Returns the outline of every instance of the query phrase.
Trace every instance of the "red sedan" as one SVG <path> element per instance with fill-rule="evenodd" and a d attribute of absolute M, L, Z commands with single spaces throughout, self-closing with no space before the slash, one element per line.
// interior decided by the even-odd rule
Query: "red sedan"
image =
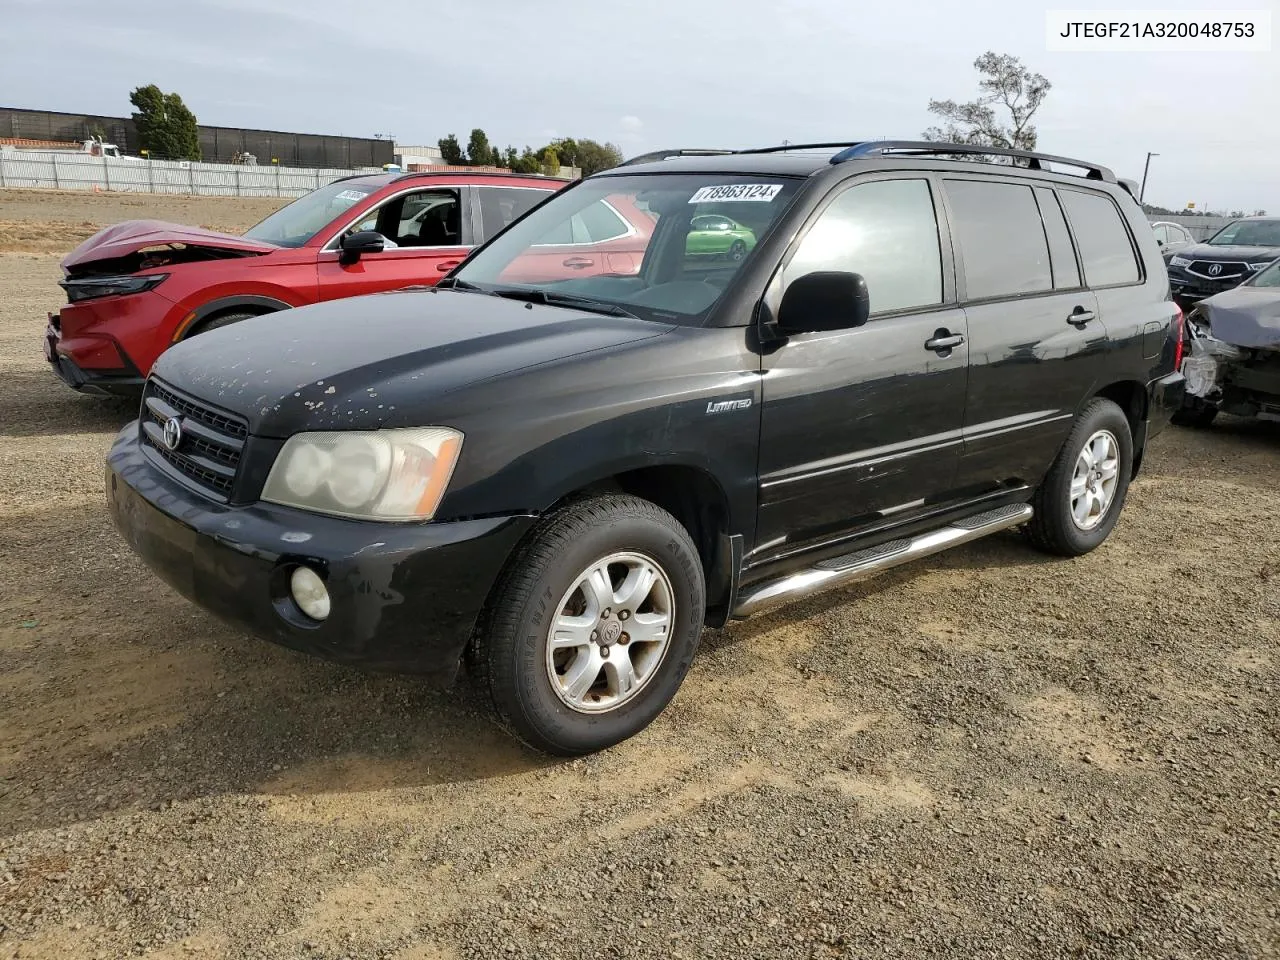
<path fill-rule="evenodd" d="M 253 316 L 326 300 L 435 283 L 462 260 L 470 250 L 565 184 L 551 178 L 478 173 L 392 174 L 350 177 L 330 183 L 288 204 L 240 236 L 155 221 L 130 221 L 106 228 L 84 242 L 62 261 L 68 303 L 49 317 L 44 350 L 56 373 L 73 388 L 98 394 L 136 396 L 155 359 L 173 342 Z"/>

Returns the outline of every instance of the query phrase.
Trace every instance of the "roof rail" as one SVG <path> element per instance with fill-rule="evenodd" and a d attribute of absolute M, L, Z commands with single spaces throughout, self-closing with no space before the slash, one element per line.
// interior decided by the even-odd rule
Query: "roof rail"
<path fill-rule="evenodd" d="M 726 149 L 698 148 L 690 149 L 671 149 L 654 151 L 640 155 L 624 161 L 617 166 L 625 166 L 657 161 L 678 157 L 695 156 L 716 156 L 733 154 L 739 151 Z"/>
<path fill-rule="evenodd" d="M 1086 178 L 1112 183 L 1118 182 L 1115 174 L 1107 167 L 1080 160 L 1023 150 L 968 144 L 915 141 L 890 141 L 871 141 L 852 145 L 833 156 L 829 163 L 836 164 L 850 160 L 883 156 L 896 153 L 918 156 L 976 155 L 983 156 L 1003 156 L 1027 161 L 1027 169 L 1044 170 L 1044 162 L 1074 167 L 1085 171 Z"/>
<path fill-rule="evenodd" d="M 828 149 L 858 146 L 861 141 L 846 141 L 840 142 L 788 143 L 775 146 L 744 149 L 736 152 L 744 154 L 759 154 L 785 152 L 799 150 Z"/>

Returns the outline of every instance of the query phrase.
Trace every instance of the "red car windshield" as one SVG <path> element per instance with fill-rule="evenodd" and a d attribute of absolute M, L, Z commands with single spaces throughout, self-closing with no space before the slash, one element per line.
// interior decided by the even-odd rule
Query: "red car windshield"
<path fill-rule="evenodd" d="M 355 179 L 331 183 L 301 197 L 272 214 L 244 233 L 244 237 L 286 247 L 301 247 L 346 210 L 382 188 L 385 183 L 372 179 Z"/>

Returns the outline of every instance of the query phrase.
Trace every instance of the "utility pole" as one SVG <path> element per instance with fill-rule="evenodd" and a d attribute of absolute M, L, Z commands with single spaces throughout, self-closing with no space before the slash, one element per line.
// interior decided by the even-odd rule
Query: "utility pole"
<path fill-rule="evenodd" d="M 1144 165 L 1144 171 L 1140 191 L 1139 202 L 1142 203 L 1145 195 L 1145 188 L 1149 169 L 1150 161 L 1153 156 L 1159 156 L 1159 153 L 1147 152 L 1146 161 Z"/>

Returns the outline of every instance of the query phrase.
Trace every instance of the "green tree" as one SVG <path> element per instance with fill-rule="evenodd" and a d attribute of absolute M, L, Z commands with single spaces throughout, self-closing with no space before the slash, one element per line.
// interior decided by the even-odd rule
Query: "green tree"
<path fill-rule="evenodd" d="M 196 118 L 177 93 L 165 94 L 155 84 L 137 87 L 130 95 L 130 101 L 136 109 L 132 116 L 139 135 L 140 145 L 151 157 L 163 159 L 201 160 L 201 152 Z"/>
<path fill-rule="evenodd" d="M 1031 121 L 1051 88 L 1050 82 L 1042 75 L 1030 72 L 1017 57 L 988 51 L 976 59 L 973 65 L 979 75 L 980 96 L 976 100 L 960 103 L 953 100 L 930 100 L 928 110 L 946 122 L 944 127 L 931 127 L 922 134 L 926 140 L 1030 150 L 1036 148 L 1037 132 Z"/>
<path fill-rule="evenodd" d="M 437 142 L 445 164 L 456 166 L 461 166 L 466 164 L 462 149 L 457 138 L 454 134 L 450 134 L 446 137 L 441 139 Z"/>
<path fill-rule="evenodd" d="M 473 166 L 481 166 L 496 165 L 495 161 L 500 161 L 500 156 L 490 144 L 486 134 L 482 129 L 476 128 L 471 131 L 467 152 L 467 162 Z"/>
<path fill-rule="evenodd" d="M 558 174 L 561 167 L 561 163 L 557 149 L 553 146 L 547 146 L 541 152 L 540 158 L 542 170 L 553 177 Z"/>
<path fill-rule="evenodd" d="M 624 160 L 619 147 L 611 143 L 601 143 L 588 139 L 576 140 L 576 154 L 573 162 L 567 161 L 561 154 L 561 160 L 571 166 L 580 167 L 583 176 L 589 176 L 619 165 Z"/>

